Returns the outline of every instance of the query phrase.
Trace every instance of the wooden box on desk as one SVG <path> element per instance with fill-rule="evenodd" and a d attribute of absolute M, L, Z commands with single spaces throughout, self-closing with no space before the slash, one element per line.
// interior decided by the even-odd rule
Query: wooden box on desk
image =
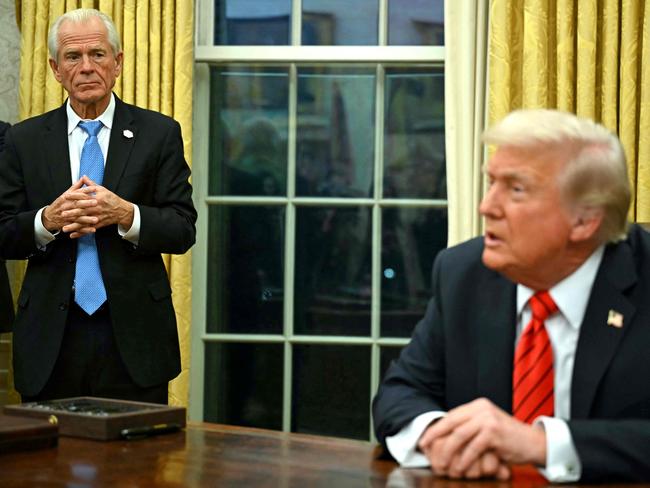
<path fill-rule="evenodd" d="M 123 438 L 122 429 L 134 429 L 158 427 L 163 425 L 181 428 L 186 425 L 186 410 L 182 407 L 173 407 L 165 405 L 92 397 L 76 397 L 71 398 L 4 406 L 4 414 L 48 419 L 54 416 L 57 420 L 60 435 L 101 440 L 109 440 Z"/>
<path fill-rule="evenodd" d="M 58 446 L 58 427 L 46 420 L 20 417 L 5 415 L 0 415 L 0 454 L 20 450 L 27 450 L 52 447 Z"/>

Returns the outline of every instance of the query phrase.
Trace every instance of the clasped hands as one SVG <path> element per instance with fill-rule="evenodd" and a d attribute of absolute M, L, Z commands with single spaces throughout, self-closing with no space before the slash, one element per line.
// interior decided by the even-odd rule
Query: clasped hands
<path fill-rule="evenodd" d="M 117 224 L 126 230 L 132 226 L 134 212 L 132 204 L 124 200 L 102 186 L 97 184 L 86 176 L 83 176 L 54 201 L 51 205 L 47 206 L 42 214 L 42 221 L 45 228 L 52 233 L 60 231 L 68 233 L 71 238 L 77 238 L 87 234 L 95 233 L 97 229 L 108 225 Z"/>
<path fill-rule="evenodd" d="M 509 479 L 511 475 L 509 464 L 532 464 L 543 466 L 546 462 L 546 438 L 542 426 L 532 426 L 516 419 L 485 398 L 480 398 L 451 410 L 443 417 L 436 421 L 427 428 L 418 441 L 418 447 L 427 457 L 435 474 L 452 478 L 464 478 L 473 479 L 484 478 Z"/>

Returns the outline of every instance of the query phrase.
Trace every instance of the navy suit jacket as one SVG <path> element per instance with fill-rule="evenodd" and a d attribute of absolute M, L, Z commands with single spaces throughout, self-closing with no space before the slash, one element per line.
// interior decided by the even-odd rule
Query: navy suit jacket
<path fill-rule="evenodd" d="M 516 318 L 516 285 L 482 264 L 483 238 L 477 238 L 441 252 L 433 266 L 433 294 L 424 317 L 417 325 L 410 343 L 388 370 L 373 401 L 373 416 L 377 438 L 384 444 L 386 436 L 395 434 L 421 413 L 434 410 L 447 410 L 484 396 L 506 411 L 511 413 L 512 379 L 512 359 L 514 355 Z M 625 241 L 607 245 L 592 290 L 579 335 L 572 378 L 570 431 L 583 467 L 581 481 L 624 480 L 650 480 L 650 234 L 633 224 Z M 623 314 L 623 325 L 620 329 L 607 324 L 610 309 Z"/>
<path fill-rule="evenodd" d="M 117 347 L 133 380 L 142 387 L 158 385 L 176 376 L 180 370 L 179 346 L 170 285 L 160 253 L 184 253 L 194 244 L 196 213 L 191 199 L 190 170 L 184 158 L 180 125 L 171 118 L 124 103 L 117 98 L 102 186 L 138 206 L 141 216 L 139 244 L 135 246 L 120 237 L 115 224 L 101 228 L 96 232 L 96 243 Z M 0 156 L 0 257 L 7 259 L 28 259 L 29 263 L 18 300 L 13 339 L 15 386 L 21 394 L 32 396 L 40 391 L 49 377 L 57 358 L 66 322 L 74 277 L 77 241 L 61 231 L 43 252 L 37 248 L 34 237 L 34 218 L 39 209 L 49 204 L 72 185 L 65 104 L 59 108 L 15 125 L 7 133 L 5 150 Z"/>
<path fill-rule="evenodd" d="M 7 332 L 11 330 L 11 325 L 14 318 L 14 314 L 13 301 L 9 284 L 8 277 L 5 265 L 4 260 L 0 260 L 0 332 Z M 0 121 L 0 153 L 2 152 L 4 145 L 4 140 L 5 132 L 9 129 L 10 124 Z"/>

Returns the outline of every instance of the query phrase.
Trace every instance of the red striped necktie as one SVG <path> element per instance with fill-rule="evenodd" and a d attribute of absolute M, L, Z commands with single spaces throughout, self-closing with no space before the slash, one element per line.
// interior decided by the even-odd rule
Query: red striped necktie
<path fill-rule="evenodd" d="M 523 331 L 515 351 L 513 374 L 513 417 L 530 424 L 539 415 L 554 416 L 554 384 L 553 353 L 544 323 L 545 319 L 559 310 L 547 291 L 539 291 L 528 301 L 532 312 L 532 319 Z"/>

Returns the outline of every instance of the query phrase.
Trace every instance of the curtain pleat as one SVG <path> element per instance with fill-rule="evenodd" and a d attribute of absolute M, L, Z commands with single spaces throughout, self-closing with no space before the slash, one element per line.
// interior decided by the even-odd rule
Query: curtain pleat
<path fill-rule="evenodd" d="M 19 106 L 21 120 L 55 108 L 62 104 L 67 95 L 52 74 L 48 64 L 47 33 L 52 22 L 66 11 L 78 8 L 96 8 L 111 16 L 121 36 L 124 59 L 123 75 L 117 79 L 114 91 L 125 102 L 161 112 L 176 119 L 181 124 L 186 158 L 191 167 L 192 153 L 192 99 L 193 51 L 193 3 L 180 0 L 152 0 L 148 1 L 124 0 L 54 0 L 46 1 L 25 0 L 15 2 L 22 33 Z M 181 256 L 162 255 L 170 278 L 177 317 L 181 350 L 182 371 L 179 377 L 170 383 L 169 394 L 170 404 L 187 406 L 189 385 L 191 306 L 191 251 Z M 25 263 L 20 263 L 11 279 L 19 283 L 24 275 Z"/>
<path fill-rule="evenodd" d="M 560 109 L 597 120 L 619 135 L 627 156 L 629 175 L 634 194 L 629 218 L 634 221 L 650 222 L 650 116 L 648 110 L 650 102 L 649 72 L 650 52 L 650 3 L 645 0 L 492 0 L 490 10 L 488 122 L 492 124 L 514 109 L 547 107 Z"/>

